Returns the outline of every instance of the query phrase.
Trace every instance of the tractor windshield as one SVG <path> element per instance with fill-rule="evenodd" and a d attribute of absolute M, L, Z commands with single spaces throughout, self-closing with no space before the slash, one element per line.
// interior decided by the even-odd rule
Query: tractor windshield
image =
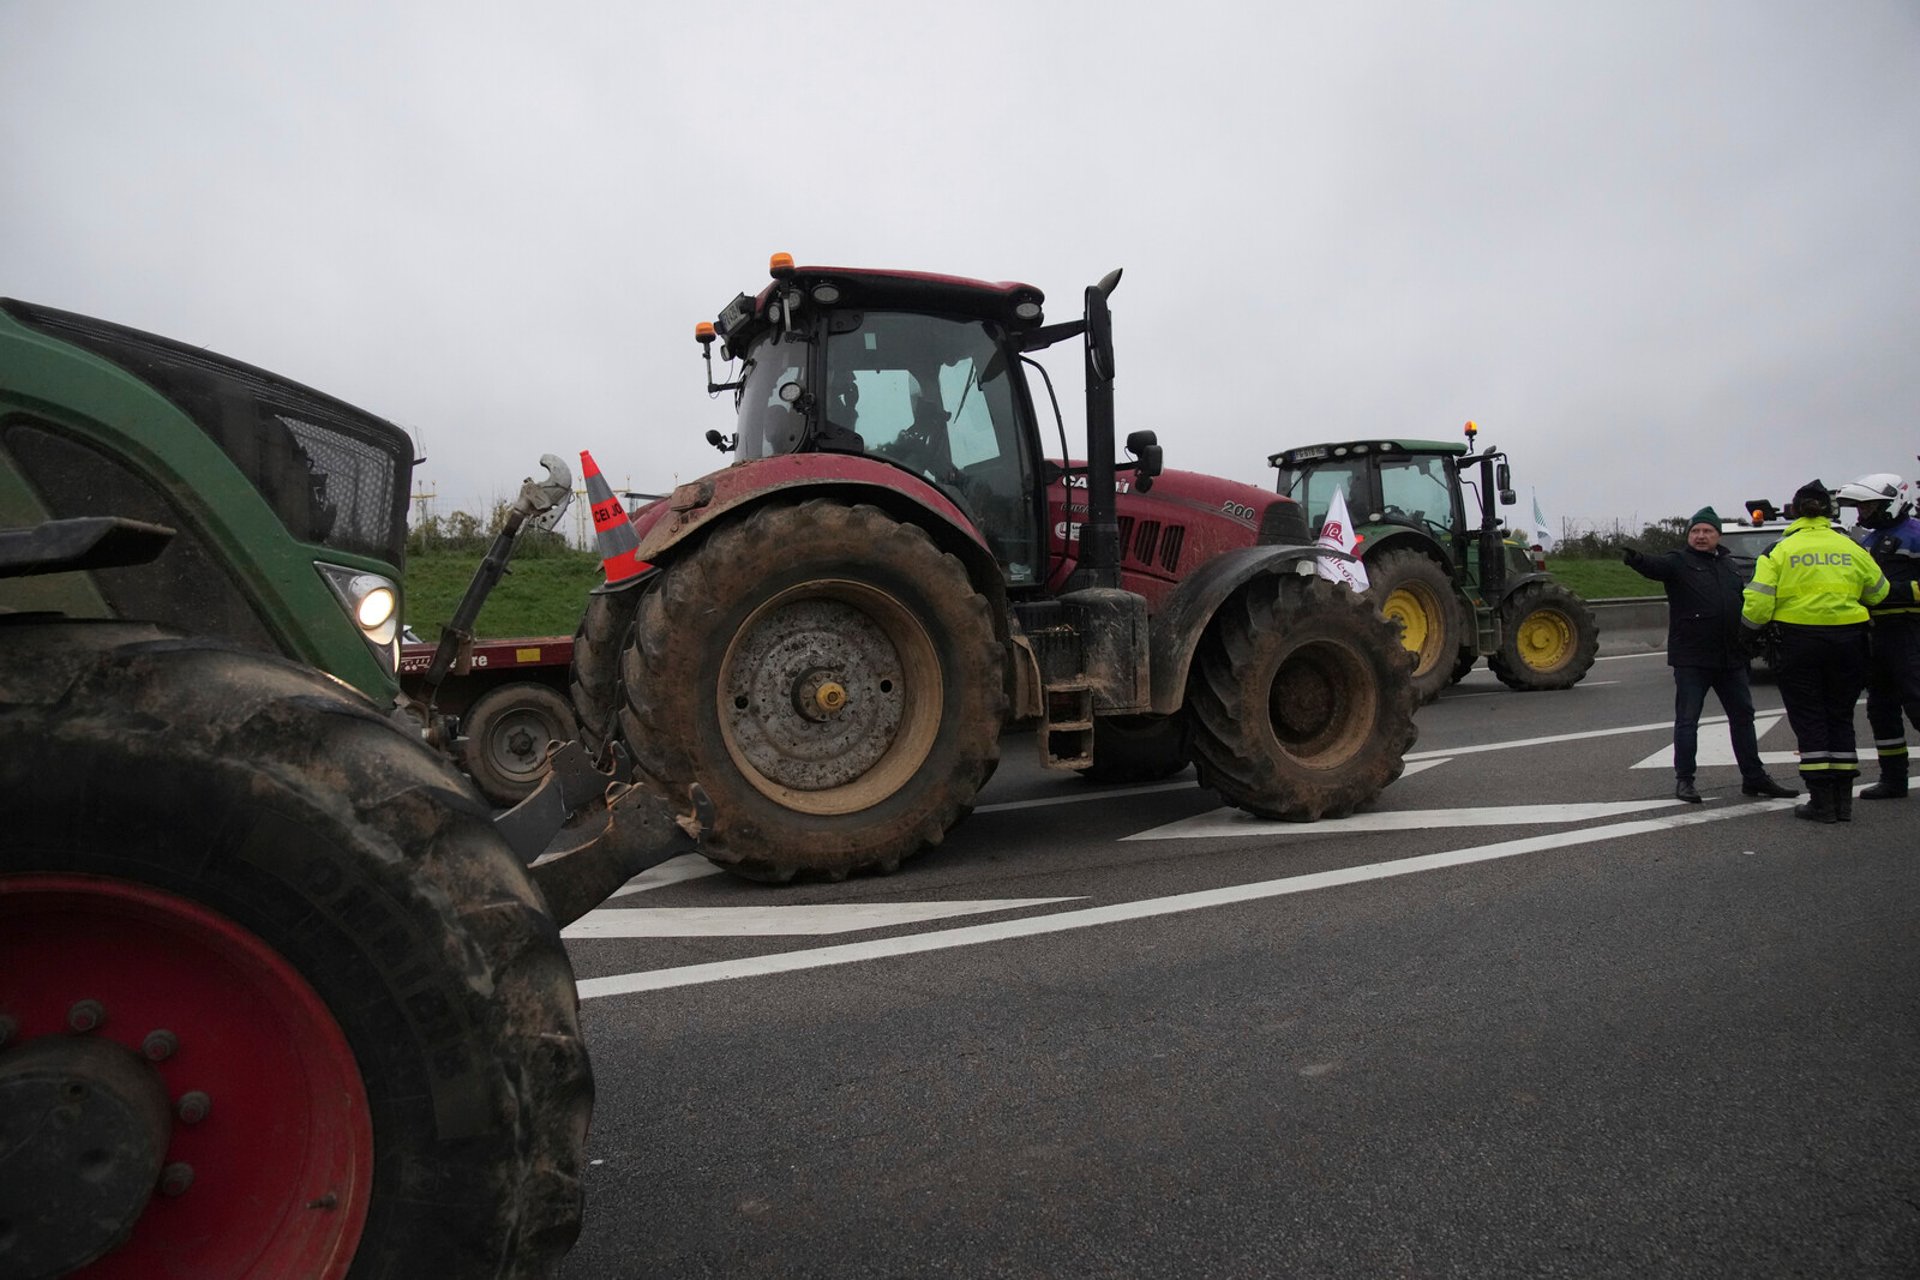
<path fill-rule="evenodd" d="M 1444 459 L 1438 456 L 1403 458 L 1381 458 L 1379 469 L 1384 518 L 1426 528 L 1444 537 L 1450 536 L 1454 521 L 1453 485 Z"/>
<path fill-rule="evenodd" d="M 891 461 L 932 481 L 967 510 L 1014 582 L 1032 581 L 1038 560 L 1034 492 L 1009 363 L 996 332 L 984 322 L 905 313 L 836 314 L 827 343 L 828 380 L 823 412 L 822 447 L 855 449 Z"/>

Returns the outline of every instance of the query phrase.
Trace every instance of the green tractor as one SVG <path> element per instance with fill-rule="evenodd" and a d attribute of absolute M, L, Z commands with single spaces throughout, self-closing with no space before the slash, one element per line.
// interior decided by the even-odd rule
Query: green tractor
<path fill-rule="evenodd" d="M 1297 447 L 1272 454 L 1268 462 L 1278 469 L 1278 491 L 1299 501 L 1308 511 L 1309 529 L 1320 529 L 1335 493 L 1344 493 L 1370 583 L 1383 614 L 1400 625 L 1403 643 L 1415 658 L 1413 681 L 1417 699 L 1425 703 L 1467 674 L 1482 655 L 1500 681 L 1517 690 L 1566 689 L 1583 679 L 1596 657 L 1598 629 L 1594 615 L 1580 597 L 1552 579 L 1527 544 L 1503 531 L 1496 507 L 1516 502 L 1505 453 L 1491 448 L 1474 453 L 1475 423 L 1467 423 L 1465 443 L 1401 439 L 1373 439 Z"/>
<path fill-rule="evenodd" d="M 407 705 L 397 680 L 401 570 L 413 442 L 395 425 L 277 376 L 189 345 L 61 311 L 0 298 L 0 831 L 0 1276 L 202 1276 L 549 1276 L 579 1230 L 591 1077 L 561 928 L 646 866 L 695 847 L 705 798 L 689 791 L 684 815 L 642 776 L 603 776 L 572 744 L 553 754 L 551 775 L 519 807 L 499 815 L 429 742 L 432 711 Z M 443 673 L 506 553 L 497 543 L 435 662 Z M 527 483 L 514 513 L 531 519 L 555 487 Z"/>

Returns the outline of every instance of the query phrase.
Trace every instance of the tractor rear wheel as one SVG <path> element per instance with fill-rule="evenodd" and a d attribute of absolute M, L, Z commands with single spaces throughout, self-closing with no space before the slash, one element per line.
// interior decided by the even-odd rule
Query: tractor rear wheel
<path fill-rule="evenodd" d="M 497 805 L 511 807 L 530 795 L 545 775 L 548 744 L 574 740 L 580 731 L 568 700 L 549 687 L 530 681 L 518 681 L 493 688 L 474 702 L 463 718 L 463 729 L 467 742 L 464 762 L 468 772 L 485 796 Z"/>
<path fill-rule="evenodd" d="M 1456 684 L 1473 670 L 1478 660 L 1478 654 L 1473 647 L 1463 647 L 1458 653 L 1453 663 L 1449 684 Z"/>
<path fill-rule="evenodd" d="M 1586 675 L 1597 655 L 1598 627 L 1592 611 L 1578 595 L 1556 583 L 1540 581 L 1524 585 L 1512 593 L 1502 606 L 1502 641 L 1499 650 L 1488 658 L 1490 670 L 1507 686 L 1522 691 L 1569 689 Z"/>
<path fill-rule="evenodd" d="M 1417 705 L 1431 702 L 1449 684 L 1456 655 L 1460 649 L 1463 629 L 1461 613 L 1452 582 L 1444 568 L 1427 556 L 1411 549 L 1385 552 L 1367 563 L 1369 593 L 1387 619 L 1400 627 L 1401 644 L 1414 656 L 1412 679 Z"/>
<path fill-rule="evenodd" d="M 1319 579 L 1265 577 L 1254 581 L 1225 603 L 1210 625 L 1188 679 L 1188 699 L 1194 722 L 1194 754 L 1201 784 L 1218 792 L 1229 804 L 1260 816 L 1295 821 L 1344 816 L 1373 799 L 1404 770 L 1404 754 L 1416 738 L 1409 655 L 1393 628 L 1369 601 L 1345 587 Z"/>
<path fill-rule="evenodd" d="M 133 623 L 0 624 L 0 830 L 0 1141 L 18 1178 L 0 1180 L 1 1217 L 10 1223 L 9 1273 L 58 1274 L 97 1255 L 90 1276 L 547 1275 L 580 1229 L 580 1165 L 592 1092 L 570 967 L 552 919 L 465 778 L 357 696 L 306 667 Z"/>
<path fill-rule="evenodd" d="M 1178 713 L 1171 716 L 1118 716 L 1101 718 L 1095 721 L 1093 763 L 1079 774 L 1085 780 L 1099 785 L 1154 782 L 1174 775 L 1191 764 L 1191 732 L 1188 716 Z"/>
<path fill-rule="evenodd" d="M 641 599 L 623 669 L 622 736 L 640 764 L 668 786 L 702 783 L 718 815 L 707 856 L 748 878 L 783 881 L 803 872 L 837 878 L 864 867 L 888 871 L 924 845 L 936 843 L 969 809 L 995 762 L 1006 709 L 1000 649 L 987 602 L 973 587 L 958 559 L 939 550 L 922 528 L 898 522 L 874 506 L 814 501 L 762 508 L 716 532 L 669 566 Z"/>

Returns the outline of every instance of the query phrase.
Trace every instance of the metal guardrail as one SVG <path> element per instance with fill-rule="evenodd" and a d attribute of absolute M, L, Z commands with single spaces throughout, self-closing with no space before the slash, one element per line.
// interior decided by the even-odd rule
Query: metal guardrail
<path fill-rule="evenodd" d="M 1667 636 L 1668 614 L 1666 597 L 1661 596 L 1586 601 L 1595 615 L 1599 630 L 1599 652 L 1603 655 L 1639 653 L 1664 649 Z"/>

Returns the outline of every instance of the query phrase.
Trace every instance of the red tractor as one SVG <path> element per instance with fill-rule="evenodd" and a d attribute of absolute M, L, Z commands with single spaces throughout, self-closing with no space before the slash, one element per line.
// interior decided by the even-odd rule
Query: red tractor
<path fill-rule="evenodd" d="M 1045 764 L 1102 781 L 1146 781 L 1196 763 L 1200 783 L 1246 811 L 1300 822 L 1352 813 L 1397 777 L 1415 733 L 1408 658 L 1393 627 L 1352 591 L 1322 579 L 1300 504 L 1255 486 L 1165 469 L 1153 432 L 1128 436 L 1129 461 L 1115 465 L 1109 299 L 1119 272 L 1086 290 L 1083 316 L 1048 325 L 1038 288 L 929 274 L 795 265 L 776 254 L 767 288 L 738 296 L 695 334 L 706 353 L 708 391 L 734 395 L 738 433 L 707 438 L 737 460 L 633 514 L 642 557 L 662 570 L 642 590 L 594 597 L 576 636 L 572 698 L 589 746 L 621 739 L 638 763 L 670 785 L 703 783 L 719 817 L 707 853 L 751 879 L 892 869 L 966 815 L 997 763 L 1003 729 L 1032 726 Z M 1069 338 L 1084 338 L 1088 444 L 1085 462 L 1070 460 L 1051 381 L 1033 354 Z M 1041 404 L 1061 429 L 1058 459 L 1043 444 Z M 711 349 L 737 365 L 716 382 Z"/>

